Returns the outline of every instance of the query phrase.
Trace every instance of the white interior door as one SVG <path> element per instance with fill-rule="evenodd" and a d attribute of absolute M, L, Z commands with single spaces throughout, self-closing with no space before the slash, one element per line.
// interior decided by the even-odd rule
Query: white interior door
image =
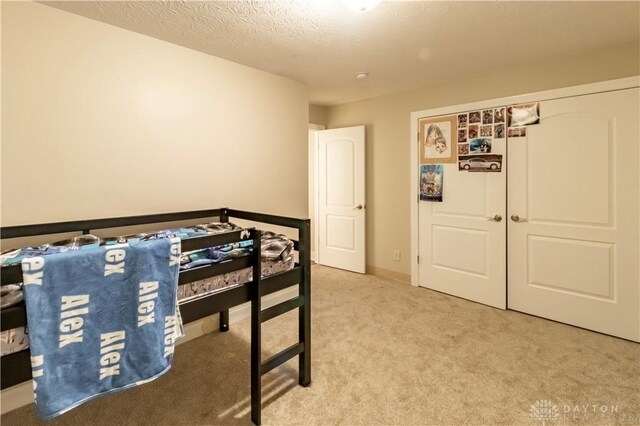
<path fill-rule="evenodd" d="M 319 216 L 318 263 L 329 266 L 365 274 L 365 133 L 364 126 L 352 127 L 319 131 L 318 170 L 318 212 Z"/>
<path fill-rule="evenodd" d="M 443 180 L 443 202 L 419 201 L 418 216 L 419 241 L 418 285 L 499 308 L 506 309 L 506 172 L 470 172 L 458 170 L 458 163 L 444 165 Z M 491 154 L 503 154 L 502 168 L 506 168 L 506 139 L 493 139 Z"/>
<path fill-rule="evenodd" d="M 638 88 L 541 102 L 541 124 L 527 128 L 527 137 L 509 139 L 509 215 L 518 215 L 519 221 L 508 219 L 509 245 L 509 308 L 636 341 L 640 341 L 639 167 L 640 163 L 639 142 L 640 93 Z"/>

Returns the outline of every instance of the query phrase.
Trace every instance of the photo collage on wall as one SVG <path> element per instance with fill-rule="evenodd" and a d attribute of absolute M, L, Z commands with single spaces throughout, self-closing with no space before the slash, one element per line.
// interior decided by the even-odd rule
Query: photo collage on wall
<path fill-rule="evenodd" d="M 508 127 L 507 134 L 508 138 L 527 137 L 527 126 L 539 124 L 540 118 L 539 103 L 532 103 L 528 104 L 515 105 L 508 107 L 507 116 L 508 114 Z"/>
<path fill-rule="evenodd" d="M 484 109 L 448 116 L 424 118 L 418 120 L 418 135 L 420 162 L 419 200 L 442 202 L 444 189 L 443 182 L 444 164 L 458 162 L 458 171 L 479 172 L 501 172 L 503 155 L 493 152 L 494 141 L 498 139 L 527 137 L 527 126 L 540 124 L 540 103 L 530 103 L 497 108 Z"/>
<path fill-rule="evenodd" d="M 500 172 L 502 168 L 502 155 L 492 153 L 492 147 L 493 139 L 501 139 L 506 137 L 506 107 L 492 109 L 485 109 L 457 115 L 458 155 L 458 170 L 473 172 Z"/>
<path fill-rule="evenodd" d="M 428 201 L 443 202 L 443 184 L 444 164 L 456 162 L 458 137 L 457 130 L 457 119 L 455 115 L 418 119 L 418 132 L 420 163 L 420 191 L 419 200 Z"/>

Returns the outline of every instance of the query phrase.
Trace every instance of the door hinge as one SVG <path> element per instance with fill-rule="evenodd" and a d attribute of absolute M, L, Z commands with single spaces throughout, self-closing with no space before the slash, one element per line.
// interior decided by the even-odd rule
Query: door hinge
<path fill-rule="evenodd" d="M 420 258 L 418 254 L 417 258 L 417 262 L 419 265 L 420 261 Z"/>

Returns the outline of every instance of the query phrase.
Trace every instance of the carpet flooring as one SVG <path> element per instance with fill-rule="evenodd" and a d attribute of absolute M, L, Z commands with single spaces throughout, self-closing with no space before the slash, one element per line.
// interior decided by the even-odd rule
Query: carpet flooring
<path fill-rule="evenodd" d="M 360 275 L 315 265 L 313 271 L 312 385 L 307 388 L 297 387 L 297 363 L 295 359 L 263 376 L 263 424 L 361 425 L 424 424 L 432 425 L 491 424 L 527 425 L 584 424 L 640 424 L 640 345 L 634 343 L 511 311 L 503 311 L 435 292 L 367 275 Z M 173 370 L 155 382 L 93 401 L 51 421 L 49 425 L 176 425 L 249 424 L 249 321 L 234 323 L 228 333 L 212 333 L 177 347 Z M 272 354 L 296 342 L 297 327 L 295 311 L 264 324 L 264 355 Z M 40 425 L 32 405 L 4 414 L 2 425 Z M 536 401 L 547 401 L 550 411 L 535 410 Z"/>

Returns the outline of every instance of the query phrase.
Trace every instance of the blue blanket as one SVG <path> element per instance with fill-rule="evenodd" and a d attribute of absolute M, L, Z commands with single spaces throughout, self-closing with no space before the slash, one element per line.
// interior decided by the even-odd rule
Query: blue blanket
<path fill-rule="evenodd" d="M 171 365 L 175 340 L 182 336 L 182 326 L 177 305 L 177 289 L 180 255 L 180 239 L 173 238 L 107 246 L 23 259 L 22 264 L 25 299 L 30 337 L 32 371 L 37 412 L 45 419 L 54 417 L 101 394 L 131 387 L 154 379 L 168 371 Z"/>

